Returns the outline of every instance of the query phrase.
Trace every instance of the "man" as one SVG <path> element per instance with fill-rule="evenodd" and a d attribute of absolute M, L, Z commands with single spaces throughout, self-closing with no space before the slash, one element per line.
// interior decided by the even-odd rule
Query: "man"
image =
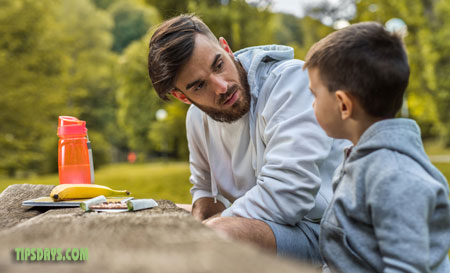
<path fill-rule="evenodd" d="M 181 15 L 165 22 L 157 29 L 151 39 L 148 61 L 149 74 L 155 89 L 161 98 L 168 100 L 168 94 L 187 104 L 193 104 L 188 111 L 186 123 L 189 147 L 193 203 L 192 215 L 214 229 L 222 231 L 235 238 L 256 243 L 263 247 L 277 251 L 279 255 L 286 255 L 315 263 L 321 262 L 318 246 L 319 222 L 332 194 L 330 182 L 334 170 L 341 160 L 342 143 L 327 137 L 315 119 L 312 104 L 314 99 L 309 91 L 307 73 L 301 70 L 303 62 L 293 59 L 293 50 L 289 47 L 276 45 L 243 49 L 233 54 L 225 39 L 216 37 L 200 19 L 191 15 Z"/>

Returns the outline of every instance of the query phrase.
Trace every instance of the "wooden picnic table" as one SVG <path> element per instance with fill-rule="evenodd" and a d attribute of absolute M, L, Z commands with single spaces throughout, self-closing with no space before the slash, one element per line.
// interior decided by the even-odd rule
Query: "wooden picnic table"
<path fill-rule="evenodd" d="M 86 213 L 79 208 L 65 208 L 55 209 L 28 207 L 21 206 L 22 201 L 48 195 L 53 187 L 48 185 L 17 184 L 8 187 L 0 195 L 0 272 L 7 272 L 135 272 L 178 272 L 247 272 L 318 272 L 311 267 L 267 253 L 251 245 L 229 239 L 206 227 L 192 217 L 188 212 L 176 207 L 174 203 L 166 200 L 157 201 L 159 206 L 151 209 L 134 212 L 108 213 L 90 212 Z M 35 248 L 88 249 L 88 261 L 56 261 L 34 262 L 17 261 L 15 248 Z"/>

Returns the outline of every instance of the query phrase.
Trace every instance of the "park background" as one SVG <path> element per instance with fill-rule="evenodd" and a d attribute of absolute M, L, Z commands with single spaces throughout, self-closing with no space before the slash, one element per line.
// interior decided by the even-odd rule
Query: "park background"
<path fill-rule="evenodd" d="M 136 196 L 190 203 L 188 153 L 185 132 L 185 116 L 188 106 L 177 101 L 163 102 L 157 96 L 148 77 L 147 66 L 148 42 L 156 26 L 164 20 L 182 13 L 195 13 L 205 21 L 216 35 L 225 37 L 234 51 L 245 47 L 266 44 L 284 44 L 295 48 L 295 58 L 303 59 L 311 45 L 333 31 L 352 23 L 371 20 L 384 24 L 394 18 L 401 19 L 411 68 L 410 81 L 401 115 L 415 119 L 419 124 L 428 155 L 437 166 L 450 180 L 450 0 L 367 0 L 291 1 L 292 11 L 301 9 L 303 17 L 274 11 L 275 1 L 210 0 L 0 0 L 0 192 L 11 184 L 23 183 L 42 184 L 58 184 L 57 147 L 58 139 L 56 132 L 59 115 L 74 116 L 86 121 L 94 155 L 96 183 L 130 191 Z M 136 154 L 136 161 L 132 164 L 126 160 L 130 153 Z"/>

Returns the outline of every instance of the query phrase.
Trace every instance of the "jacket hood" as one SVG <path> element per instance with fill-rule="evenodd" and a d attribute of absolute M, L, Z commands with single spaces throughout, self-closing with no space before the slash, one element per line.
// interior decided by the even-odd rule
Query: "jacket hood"
<path fill-rule="evenodd" d="M 256 99 L 258 97 L 259 89 L 257 86 L 259 76 L 257 72 L 264 71 L 258 68 L 268 62 L 273 61 L 279 61 L 293 59 L 294 57 L 294 52 L 293 48 L 287 46 L 279 45 L 267 45 L 263 46 L 258 46 L 246 48 L 238 51 L 234 53 L 235 56 L 242 65 L 247 72 L 247 77 L 250 87 L 252 99 Z"/>
<path fill-rule="evenodd" d="M 234 53 L 235 58 L 239 61 L 247 73 L 247 78 L 250 89 L 250 93 L 251 99 L 249 113 L 250 125 L 250 132 L 253 143 L 255 143 L 255 135 L 254 131 L 255 127 L 255 117 L 254 115 L 262 85 L 266 82 L 268 75 L 272 70 L 272 66 L 280 63 L 281 61 L 294 59 L 294 51 L 291 47 L 280 45 L 266 45 L 264 46 L 258 46 L 246 48 L 238 51 Z"/>
<path fill-rule="evenodd" d="M 423 148 L 419 126 L 417 124 L 414 120 L 402 118 L 395 118 L 393 119 L 387 119 L 375 123 L 364 132 L 359 141 L 353 148 L 348 159 L 349 162 L 365 156 L 374 151 L 381 149 L 388 149 L 410 157 L 414 160 L 430 175 L 435 179 L 447 186 L 447 182 L 445 178 L 431 163 Z"/>

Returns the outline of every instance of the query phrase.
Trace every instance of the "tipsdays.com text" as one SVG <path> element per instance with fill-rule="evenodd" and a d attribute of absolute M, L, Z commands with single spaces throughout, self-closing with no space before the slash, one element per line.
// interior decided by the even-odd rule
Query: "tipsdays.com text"
<path fill-rule="evenodd" d="M 16 261 L 88 261 L 88 248 L 68 248 L 64 249 L 60 248 L 15 248 L 14 250 L 16 254 Z"/>

